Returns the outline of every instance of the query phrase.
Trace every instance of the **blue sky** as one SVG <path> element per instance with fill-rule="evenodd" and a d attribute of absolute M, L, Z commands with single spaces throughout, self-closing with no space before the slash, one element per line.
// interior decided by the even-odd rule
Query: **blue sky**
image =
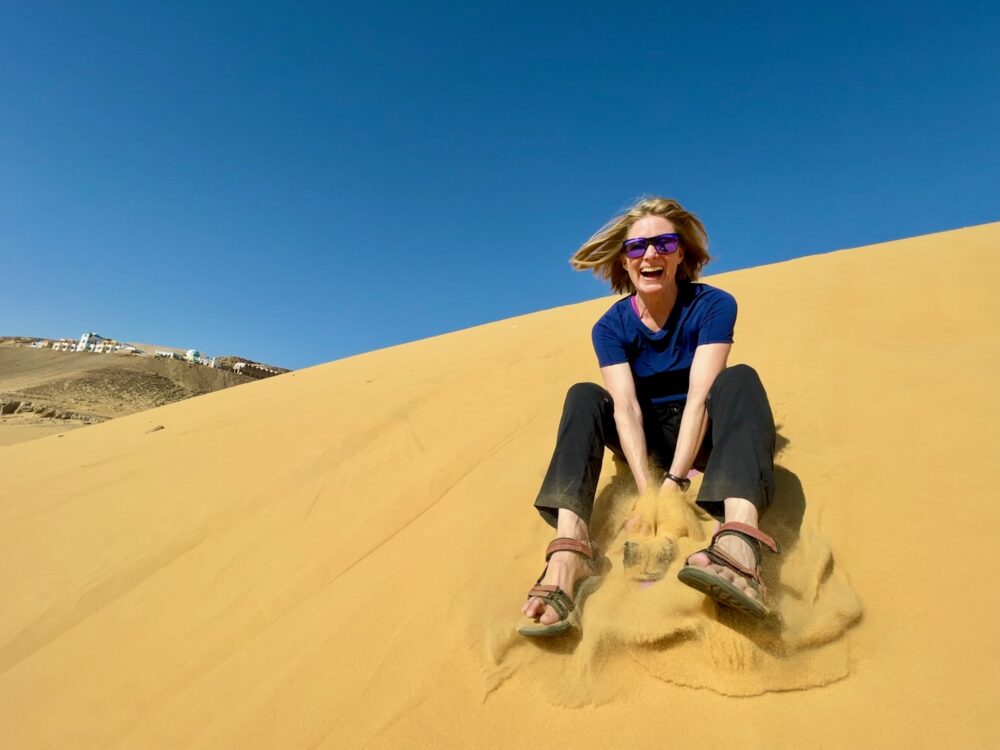
<path fill-rule="evenodd" d="M 603 222 L 642 193 L 675 196 L 706 222 L 715 259 L 709 273 L 1000 219 L 1000 7 L 995 3 L 511 3 L 463 6 L 459 3 L 18 3 L 0 4 L 0 335 L 76 336 L 85 331 L 298 367 L 609 293 L 591 275 L 571 272 L 566 259 Z"/>

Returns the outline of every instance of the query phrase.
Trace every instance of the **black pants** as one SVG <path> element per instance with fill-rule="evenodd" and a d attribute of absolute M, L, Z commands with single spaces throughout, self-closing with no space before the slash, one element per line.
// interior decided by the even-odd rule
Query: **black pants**
<path fill-rule="evenodd" d="M 694 462 L 694 467 L 706 473 L 696 502 L 712 515 L 721 518 L 724 514 L 723 500 L 729 496 L 750 500 L 761 514 L 770 503 L 774 493 L 773 460 L 775 441 L 775 426 L 765 390 L 755 370 L 747 365 L 734 365 L 718 375 L 706 399 L 709 421 L 703 443 Z M 612 396 L 603 388 L 591 382 L 572 385 L 567 394 L 554 452 L 535 505 L 545 520 L 555 527 L 559 508 L 571 509 L 589 525 L 605 448 L 625 460 L 615 422 Z M 673 458 L 683 406 L 683 401 L 643 409 L 643 429 L 655 481 L 661 480 Z"/>

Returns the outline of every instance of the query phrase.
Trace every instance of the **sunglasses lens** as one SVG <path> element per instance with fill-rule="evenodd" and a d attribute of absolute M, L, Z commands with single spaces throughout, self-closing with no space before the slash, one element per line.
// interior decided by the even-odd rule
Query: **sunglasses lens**
<path fill-rule="evenodd" d="M 650 238 L 636 238 L 627 240 L 623 242 L 623 250 L 626 256 L 633 259 L 643 257 L 648 247 L 651 243 L 658 254 L 672 254 L 678 249 L 679 239 L 676 234 L 665 234 Z"/>
<path fill-rule="evenodd" d="M 676 251 L 678 247 L 678 237 L 671 235 L 665 235 L 654 238 L 651 240 L 658 254 L 670 254 Z"/>
<path fill-rule="evenodd" d="M 648 242 L 646 239 L 640 238 L 626 241 L 623 244 L 623 250 L 627 257 L 632 258 L 638 258 L 643 256 Z"/>

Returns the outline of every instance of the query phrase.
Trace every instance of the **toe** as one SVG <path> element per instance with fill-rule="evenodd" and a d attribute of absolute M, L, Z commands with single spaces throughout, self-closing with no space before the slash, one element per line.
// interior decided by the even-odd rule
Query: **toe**
<path fill-rule="evenodd" d="M 544 613 L 540 616 L 539 622 L 544 625 L 550 625 L 556 623 L 559 619 L 558 614 L 553 607 L 547 606 Z"/>
<path fill-rule="evenodd" d="M 698 567 L 709 567 L 710 563 L 710 560 L 704 552 L 696 552 L 688 558 L 687 562 Z"/>
<path fill-rule="evenodd" d="M 711 565 L 710 570 L 716 575 L 732 583 L 735 582 L 735 577 L 733 572 L 724 566 L 715 565 Z"/>
<path fill-rule="evenodd" d="M 543 602 L 539 598 L 535 597 L 530 599 L 522 609 L 522 611 L 526 616 L 537 620 L 539 616 L 543 613 L 545 606 Z"/>

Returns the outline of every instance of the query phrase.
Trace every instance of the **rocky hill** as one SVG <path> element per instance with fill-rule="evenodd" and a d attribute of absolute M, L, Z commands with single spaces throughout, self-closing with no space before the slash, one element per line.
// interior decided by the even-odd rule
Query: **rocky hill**
<path fill-rule="evenodd" d="M 249 382 L 256 378 L 228 370 L 212 368 L 174 359 L 118 354 L 103 354 L 64 352 L 28 348 L 33 339 L 26 337 L 1 337 L 0 342 L 0 446 L 103 421 Z"/>

